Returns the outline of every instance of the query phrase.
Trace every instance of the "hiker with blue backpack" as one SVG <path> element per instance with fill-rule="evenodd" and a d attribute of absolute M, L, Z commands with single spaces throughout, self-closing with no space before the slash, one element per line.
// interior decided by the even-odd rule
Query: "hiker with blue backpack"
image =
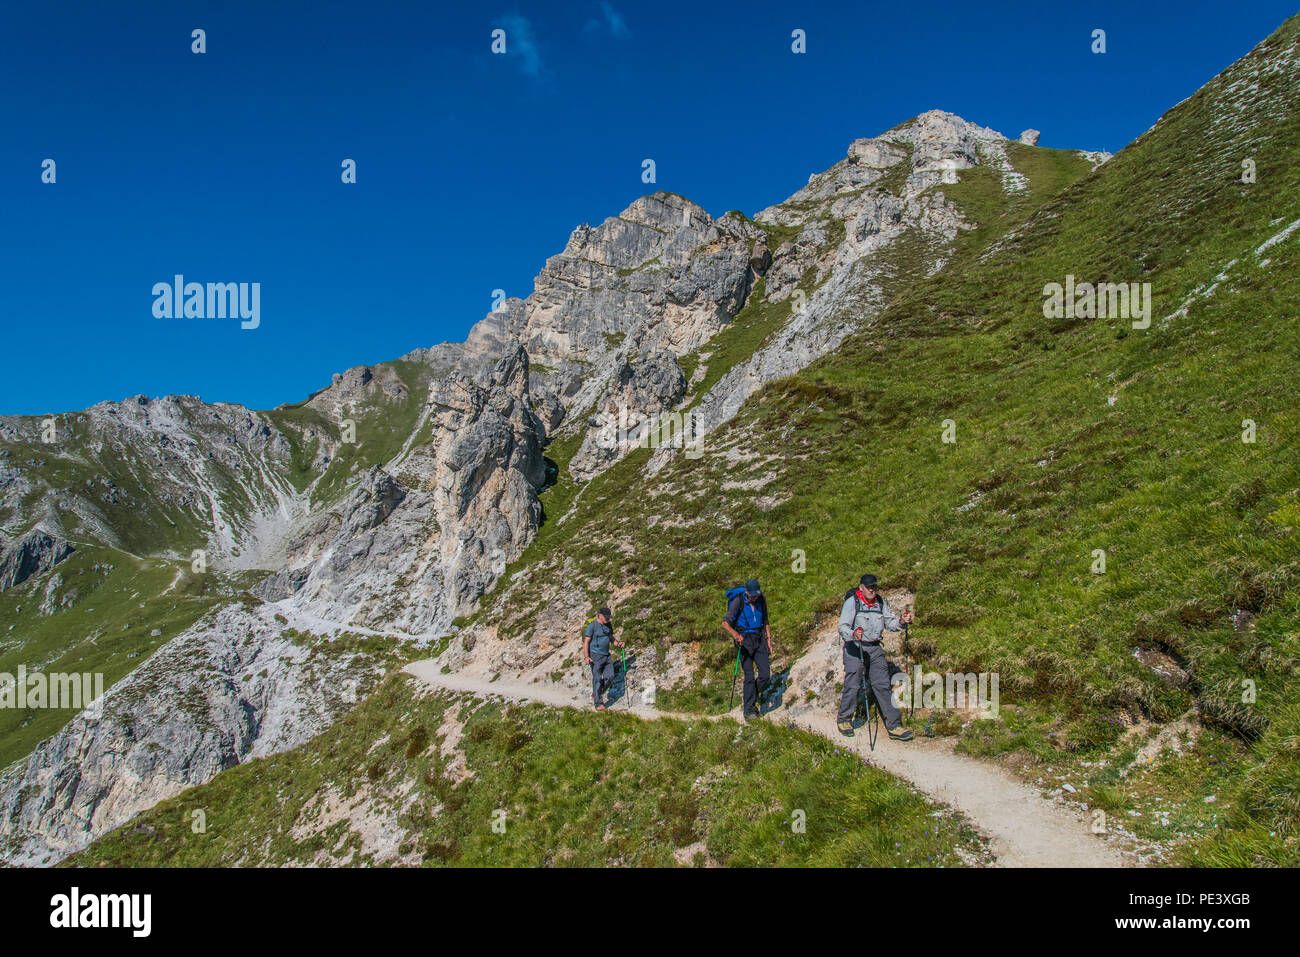
<path fill-rule="evenodd" d="M 760 717 L 759 700 L 770 680 L 770 657 L 772 653 L 771 634 L 766 601 L 757 580 L 751 579 L 743 586 L 727 590 L 728 611 L 723 623 L 737 645 L 738 662 L 743 668 L 745 677 L 743 688 L 743 713 L 745 718 Z M 757 668 L 757 683 L 754 679 Z"/>
<path fill-rule="evenodd" d="M 895 616 L 884 598 L 877 590 L 878 579 L 873 574 L 862 574 L 858 588 L 846 593 L 838 624 L 838 633 L 842 643 L 842 655 L 845 674 L 837 727 L 841 734 L 851 737 L 854 732 L 852 723 L 859 693 L 873 694 L 885 719 L 887 733 L 892 740 L 912 741 L 912 733 L 903 727 L 900 711 L 893 701 L 888 663 L 882 644 L 883 630 L 898 631 L 911 620 L 911 611 L 905 610 L 900 618 Z"/>
<path fill-rule="evenodd" d="M 601 607 L 593 621 L 589 622 L 584 632 L 584 661 L 591 667 L 592 675 L 593 703 L 597 711 L 607 710 L 603 699 L 605 691 L 614 683 L 614 667 L 610 651 L 611 646 L 622 647 L 624 642 L 613 638 L 612 616 L 609 608 Z"/>

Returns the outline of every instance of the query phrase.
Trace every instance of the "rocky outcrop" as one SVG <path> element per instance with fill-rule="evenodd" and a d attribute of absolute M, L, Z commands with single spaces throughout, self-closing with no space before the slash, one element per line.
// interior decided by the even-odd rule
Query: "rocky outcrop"
<path fill-rule="evenodd" d="M 1094 151 L 1076 150 L 1076 154 L 1083 158 L 1091 163 L 1094 169 L 1111 159 L 1113 154 L 1107 151 Z"/>
<path fill-rule="evenodd" d="M 433 382 L 427 408 L 433 442 L 414 449 L 400 464 L 411 485 L 378 467 L 372 468 L 341 503 L 313 520 L 288 546 L 288 568 L 262 584 L 264 596 L 290 594 L 293 607 L 330 620 L 421 635 L 444 631 L 455 618 L 473 610 L 479 597 L 493 585 L 507 563 L 517 558 L 535 535 L 542 516 L 537 493 L 545 481 L 545 425 L 532 410 L 528 390 L 528 355 L 518 347 L 495 365 L 482 383 L 458 372 Z"/>
<path fill-rule="evenodd" d="M 570 472 L 576 479 L 585 480 L 602 471 L 640 443 L 658 440 L 649 435 L 657 429 L 656 415 L 675 409 L 687 390 L 685 376 L 675 356 L 667 351 L 656 351 L 640 358 L 634 363 L 624 360 L 618 367 L 608 388 L 598 403 L 583 444 L 570 462 Z"/>
<path fill-rule="evenodd" d="M 1040 131 L 1032 129 L 1023 130 L 1018 138 L 1018 142 L 1025 145 L 1036 146 L 1040 137 Z"/>
<path fill-rule="evenodd" d="M 545 386 L 569 413 L 591 411 L 633 356 L 660 353 L 684 354 L 698 348 L 732 320 L 744 305 L 756 278 L 764 273 L 772 259 L 763 231 L 737 213 L 715 218 L 694 203 L 674 194 L 663 192 L 640 198 L 621 213 L 596 227 L 584 224 L 573 232 L 563 252 L 549 259 L 534 281 L 534 292 L 525 299 L 509 299 L 472 329 L 466 344 L 467 371 L 521 344 L 532 359 L 552 370 Z M 578 418 L 573 428 L 586 428 L 587 418 Z M 589 464 L 607 466 L 611 459 Z"/>
<path fill-rule="evenodd" d="M 408 393 L 406 384 L 391 365 L 384 364 L 376 366 L 358 366 L 333 375 L 331 385 L 308 400 L 307 405 L 323 412 L 336 419 L 346 418 L 351 410 L 364 404 L 383 400 L 400 401 L 407 399 Z"/>
<path fill-rule="evenodd" d="M 547 435 L 552 435 L 564 420 L 567 414 L 562 398 L 563 391 L 554 391 L 541 386 L 531 390 L 533 407 L 543 424 Z"/>
<path fill-rule="evenodd" d="M 935 110 L 924 113 L 894 131 L 892 135 L 898 140 L 912 145 L 912 167 L 904 194 L 918 194 L 934 186 L 957 183 L 959 171 L 983 164 L 994 167 L 1004 174 L 1004 186 L 1009 192 L 1023 188 L 1024 178 L 1010 166 L 1005 149 L 1007 138 L 997 131 L 972 123 L 950 113 Z"/>
<path fill-rule="evenodd" d="M 36 575 L 43 574 L 68 557 L 74 550 L 71 543 L 37 528 L 20 537 L 7 547 L 0 539 L 0 593 L 19 584 Z"/>
<path fill-rule="evenodd" d="M 277 602 L 293 596 L 302 588 L 310 574 L 309 566 L 292 569 L 284 569 L 264 579 L 250 589 L 254 595 L 268 602 Z"/>
<path fill-rule="evenodd" d="M 60 732 L 40 744 L 26 761 L 0 776 L 0 857 L 12 865 L 53 863 L 155 804 L 244 761 L 295 747 L 323 730 L 377 681 L 383 667 L 365 654 L 331 653 L 328 639 L 314 649 L 283 635 L 270 605 L 250 612 L 233 604 L 215 612 L 172 641 L 77 716 Z"/>
<path fill-rule="evenodd" d="M 284 477 L 293 456 L 293 443 L 262 414 L 230 403 L 208 404 L 193 396 L 167 396 L 157 400 L 141 395 L 119 402 L 103 402 L 83 411 L 47 417 L 0 417 L 0 443 L 10 444 L 0 466 L 0 521 L 10 514 L 25 518 L 21 502 L 44 490 L 40 511 L 57 514 L 67 528 L 76 528 L 78 540 L 144 554 L 190 559 L 189 551 L 176 546 L 180 541 L 204 541 L 208 567 L 227 569 L 275 567 L 280 539 L 292 522 L 306 511 L 306 500 Z M 74 481 L 56 486 L 50 484 L 53 474 L 78 476 Z"/>
<path fill-rule="evenodd" d="M 692 408 L 694 434 L 704 436 L 734 416 L 748 398 L 768 382 L 791 375 L 837 348 L 846 336 L 869 327 L 888 300 L 900 271 L 894 248 L 905 236 L 916 260 L 908 268 L 922 275 L 940 269 L 959 230 L 971 227 L 943 194 L 942 186 L 957 182 L 959 170 L 986 163 L 1001 171 L 1007 191 L 1024 188 L 1006 159 L 1005 136 L 947 113 L 931 111 L 877 138 L 853 141 L 844 160 L 810 179 L 808 185 L 783 203 L 757 213 L 758 224 L 800 229 L 797 234 L 775 250 L 766 278 L 765 300 L 773 303 L 791 301 L 791 316 L 753 355 L 731 368 Z M 650 474 L 657 473 L 680 449 L 661 445 L 648 464 Z M 886 176 L 898 184 L 896 191 L 883 185 Z M 802 302 L 793 299 L 796 289 L 803 292 Z"/>

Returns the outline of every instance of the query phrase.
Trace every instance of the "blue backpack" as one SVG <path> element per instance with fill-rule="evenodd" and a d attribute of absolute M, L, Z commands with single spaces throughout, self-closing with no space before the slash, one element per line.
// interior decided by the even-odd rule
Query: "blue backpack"
<path fill-rule="evenodd" d="M 731 603 L 738 597 L 742 597 L 742 602 L 746 590 L 743 585 L 727 589 L 725 593 L 728 613 L 729 613 Z M 760 592 L 757 605 L 763 609 L 763 617 L 766 617 L 765 598 Z M 745 614 L 745 605 L 742 603 L 741 615 L 737 622 L 738 630 L 744 630 L 739 628 Z"/>

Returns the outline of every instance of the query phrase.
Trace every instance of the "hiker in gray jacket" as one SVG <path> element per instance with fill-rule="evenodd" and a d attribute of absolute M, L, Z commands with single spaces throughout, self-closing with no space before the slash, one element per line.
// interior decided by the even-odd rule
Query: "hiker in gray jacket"
<path fill-rule="evenodd" d="M 623 642 L 614 638 L 610 608 L 602 607 L 593 621 L 588 624 L 584 632 L 584 662 L 591 668 L 592 676 L 593 704 L 598 711 L 606 711 L 606 704 L 603 700 L 605 690 L 613 685 L 614 669 L 610 651 L 611 647 L 623 648 Z"/>
<path fill-rule="evenodd" d="M 901 727 L 901 715 L 893 700 L 887 659 L 881 643 L 883 630 L 897 631 L 912 618 L 910 611 L 904 611 L 901 620 L 893 614 L 883 596 L 878 593 L 876 576 L 864 573 L 860 580 L 860 587 L 846 596 L 839 619 L 838 631 L 842 644 L 842 655 L 845 672 L 842 698 L 838 714 L 838 730 L 847 737 L 853 734 L 852 719 L 857 706 L 858 694 L 866 689 L 868 681 L 884 716 L 888 735 L 894 740 L 907 741 L 912 739 L 912 732 Z"/>

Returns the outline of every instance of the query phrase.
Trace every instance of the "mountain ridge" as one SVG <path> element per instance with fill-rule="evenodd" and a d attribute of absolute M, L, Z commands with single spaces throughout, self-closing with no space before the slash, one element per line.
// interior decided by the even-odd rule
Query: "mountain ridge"
<path fill-rule="evenodd" d="M 307 643 L 321 654 L 344 632 L 393 638 L 378 658 L 433 652 L 442 667 L 573 685 L 583 670 L 571 654 L 574 627 L 596 602 L 608 601 L 641 650 L 639 666 L 681 710 L 716 711 L 721 699 L 708 623 L 719 616 L 683 590 L 708 594 L 756 563 L 789 601 L 793 649 L 812 638 L 836 581 L 866 560 L 897 577 L 930 604 L 928 652 L 953 666 L 988 664 L 969 644 L 981 609 L 963 610 L 937 567 L 961 573 L 959 556 L 904 563 L 908 543 L 889 527 L 873 539 L 860 520 L 872 504 L 843 479 L 854 451 L 843 435 L 869 428 L 911 464 L 913 502 L 948 502 L 954 481 L 974 481 L 970 504 L 1010 494 L 999 477 L 974 479 L 975 457 L 963 446 L 950 470 L 936 471 L 915 430 L 977 394 L 978 384 L 958 376 L 963 357 L 990 378 L 1015 361 L 969 345 L 969 331 L 1020 337 L 1014 349 L 1072 352 L 1084 325 L 1026 327 L 1022 307 L 996 309 L 982 278 L 1044 240 L 1083 196 L 1125 176 L 1134 160 L 1035 147 L 940 111 L 929 111 L 878 137 L 853 140 L 844 158 L 781 203 L 754 214 L 716 217 L 676 194 L 652 193 L 595 227 L 583 224 L 539 272 L 529 298 L 507 299 L 458 343 L 347 371 L 307 399 L 262 413 L 175 401 L 164 404 L 159 421 L 186 415 L 241 435 L 215 462 L 173 449 L 173 465 L 204 489 L 210 519 L 185 504 L 155 508 L 182 530 L 159 535 L 177 563 L 196 542 L 213 551 L 220 574 L 274 573 L 254 583 L 240 578 L 242 611 L 218 597 L 203 624 L 171 639 L 188 648 L 200 634 L 248 629 L 269 655 L 280 647 L 275 615 L 287 629 L 321 628 Z M 145 766 L 117 730 L 142 717 L 140 686 L 160 675 L 133 671 L 112 688 L 94 725 L 55 734 L 0 790 L 5 840 L 27 859 L 57 859 L 202 777 L 178 777 L 177 753 L 212 774 L 271 749 L 301 745 L 347 709 L 311 717 L 301 737 L 263 745 L 216 714 L 232 746 L 184 742 Z M 1094 689 L 1065 654 L 1000 645 L 986 653 L 1023 679 L 1012 687 L 1036 721 L 1034 682 L 1049 666 L 1084 700 L 1135 707 L 1144 719 L 1166 716 L 1179 693 L 1153 692 L 1113 648 L 1105 657 L 1104 687 Z M 603 448 L 593 437 L 596 414 L 616 408 L 643 414 L 693 412 L 709 438 L 708 455 L 690 466 L 671 449 Z M 310 682 L 293 669 L 276 674 L 290 690 L 279 699 L 246 682 L 218 640 L 200 652 L 236 703 L 291 711 L 347 672 L 345 664 Z M 940 529 L 981 560 L 1003 559 L 954 520 L 888 501 L 877 511 L 942 551 L 949 542 L 920 531 Z M 86 527 L 106 526 L 118 545 L 148 543 L 156 525 L 118 530 L 106 491 L 67 510 Z M 13 468 L 0 484 L 0 520 L 49 500 L 28 473 Z M 895 352 L 908 355 L 933 388 L 926 392 L 856 374 Z M 94 780 L 71 782 L 79 740 L 114 741 Z M 130 802 L 113 801 L 133 762 L 151 770 Z M 989 543 L 1009 532 L 976 509 L 963 512 Z M 784 572 L 800 543 L 814 560 L 808 580 Z M 1093 725 L 1070 714 L 1069 735 L 1108 743 Z M 126 426 L 151 419 L 149 399 L 118 411 Z M 830 516 L 868 544 L 853 548 L 835 542 Z M 49 491 L 94 480 L 69 465 Z M 137 474 L 125 496 L 143 503 L 155 492 Z M 756 540 L 739 517 L 758 515 L 773 533 Z M 808 708 L 830 688 L 812 681 L 795 707 Z M 20 428 L 4 417 L 0 437 L 10 444 Z M 21 454 L 36 455 L 28 422 Z M 998 597 L 1012 585 L 980 582 Z M 1007 407 L 1010 394 L 978 397 Z M 263 449 L 281 471 L 265 474 Z M 882 486 L 898 479 L 866 469 Z M 344 441 L 349 418 L 360 441 Z M 1183 123 L 1191 108 L 1165 115 Z"/>

